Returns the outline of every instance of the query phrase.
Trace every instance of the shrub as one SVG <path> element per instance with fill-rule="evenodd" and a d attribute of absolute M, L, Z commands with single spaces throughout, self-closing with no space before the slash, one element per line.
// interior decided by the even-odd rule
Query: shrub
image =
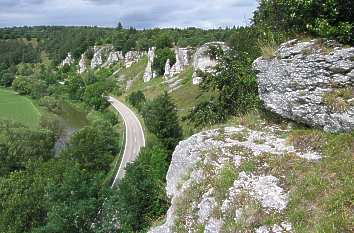
<path fill-rule="evenodd" d="M 128 102 L 132 105 L 140 112 L 146 100 L 146 98 L 143 92 L 139 90 L 139 91 L 134 92 L 130 94 L 127 98 L 127 102 Z"/>
<path fill-rule="evenodd" d="M 169 48 L 164 48 L 162 49 L 156 49 L 155 54 L 154 62 L 153 64 L 153 68 L 159 75 L 163 75 L 164 74 L 166 61 L 169 59 L 171 65 L 175 63 L 176 61 L 175 55 L 173 51 Z"/>

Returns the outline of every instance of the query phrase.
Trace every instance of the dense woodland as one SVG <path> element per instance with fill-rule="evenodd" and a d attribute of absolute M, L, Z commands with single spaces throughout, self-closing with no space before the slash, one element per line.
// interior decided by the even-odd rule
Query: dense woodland
<path fill-rule="evenodd" d="M 92 45 L 113 44 L 115 48 L 124 52 L 131 50 L 145 50 L 154 45 L 163 59 L 171 58 L 168 48 L 174 46 L 195 46 L 212 41 L 225 41 L 232 49 L 226 53 L 217 48 L 210 48 L 210 52 L 220 60 L 214 74 L 202 74 L 204 78 L 200 88 L 204 92 L 213 92 L 212 98 L 198 104 L 184 120 L 196 128 L 223 122 L 231 116 L 261 108 L 255 76 L 251 68 L 252 61 L 262 54 L 262 48 L 273 48 L 281 42 L 294 37 L 328 37 L 347 44 L 353 44 L 353 0 L 331 0 L 311 1 L 261 0 L 250 26 L 245 27 L 208 30 L 194 28 L 180 29 L 155 29 L 137 30 L 133 28 L 124 28 L 120 25 L 116 28 L 82 27 L 52 27 L 46 26 L 0 28 L 0 86 L 11 87 L 20 94 L 29 96 L 47 109 L 48 114 L 43 116 L 40 129 L 33 129 L 10 121 L 0 121 L 0 232 L 17 233 L 117 232 L 118 222 L 121 232 L 144 232 L 167 212 L 168 201 L 165 195 L 165 177 L 174 148 L 183 135 L 173 100 L 166 94 L 148 101 L 142 92 L 135 92 L 126 100 L 137 109 L 144 119 L 149 137 L 148 146 L 141 152 L 137 161 L 129 166 L 125 177 L 113 191 L 109 186 L 111 180 L 110 165 L 119 153 L 122 137 L 116 129 L 121 123 L 113 113 L 107 109 L 108 103 L 102 96 L 112 93 L 119 96 L 122 91 L 115 79 L 109 77 L 113 70 L 107 69 L 78 75 L 73 67 L 57 68 L 60 63 L 69 51 L 77 58 Z M 58 156 L 54 157 L 53 148 L 58 132 L 56 114 L 61 111 L 62 101 L 82 106 L 87 112 L 94 112 L 95 117 L 90 124 L 73 135 L 66 149 Z M 158 60 L 153 66 L 161 73 L 164 63 Z M 57 84 L 65 79 L 65 85 Z"/>

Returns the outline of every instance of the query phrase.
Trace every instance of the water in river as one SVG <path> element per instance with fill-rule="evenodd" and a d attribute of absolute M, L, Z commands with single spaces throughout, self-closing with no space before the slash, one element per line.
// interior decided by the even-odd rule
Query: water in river
<path fill-rule="evenodd" d="M 86 113 L 84 112 L 79 111 L 70 105 L 66 104 L 63 109 L 63 113 L 59 115 L 61 120 L 62 130 L 62 132 L 55 144 L 55 154 L 58 155 L 65 147 L 71 136 L 77 131 L 87 125 L 88 125 L 88 121 L 86 117 Z"/>

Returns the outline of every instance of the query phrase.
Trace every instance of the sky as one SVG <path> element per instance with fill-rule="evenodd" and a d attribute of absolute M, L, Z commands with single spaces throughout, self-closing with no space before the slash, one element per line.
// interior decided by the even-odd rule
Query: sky
<path fill-rule="evenodd" d="M 214 28 L 230 26 L 239 26 L 248 24 L 253 12 L 257 6 L 257 0 L 0 0 L 0 27 L 44 25 L 84 26 L 98 26 L 115 27 L 120 20 L 126 28 L 132 26 L 138 29 L 160 27 L 178 27 L 182 28 L 187 27 Z"/>

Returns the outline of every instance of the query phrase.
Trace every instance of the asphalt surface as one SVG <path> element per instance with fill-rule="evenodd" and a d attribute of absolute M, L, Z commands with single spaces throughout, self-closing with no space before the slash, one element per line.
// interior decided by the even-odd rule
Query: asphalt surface
<path fill-rule="evenodd" d="M 116 185 L 118 181 L 124 177 L 125 171 L 126 166 L 130 163 L 134 161 L 137 157 L 141 148 L 145 146 L 145 139 L 143 130 L 141 124 L 139 120 L 133 112 L 124 104 L 113 97 L 109 96 L 108 100 L 111 104 L 119 113 L 122 117 L 124 121 L 125 129 L 125 144 L 123 156 L 118 170 L 115 177 L 112 187 Z"/>

